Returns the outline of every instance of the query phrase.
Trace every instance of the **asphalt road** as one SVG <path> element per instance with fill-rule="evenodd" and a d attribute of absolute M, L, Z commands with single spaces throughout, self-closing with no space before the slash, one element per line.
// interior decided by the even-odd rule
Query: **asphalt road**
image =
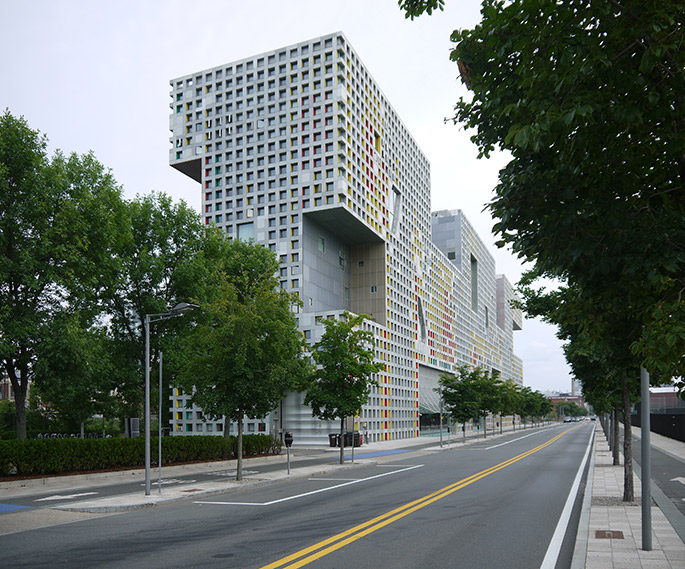
<path fill-rule="evenodd" d="M 35 492 L 14 497 L 4 497 L 0 499 L 3 504 L 30 507 L 51 507 L 67 502 L 72 503 L 97 497 L 101 498 L 139 492 L 143 492 L 145 486 L 138 475 L 134 481 L 105 481 L 101 484 L 96 484 L 92 480 L 80 487 L 76 482 L 68 491 L 42 490 L 37 486 Z M 212 468 L 211 463 L 205 472 L 197 472 L 190 474 L 178 474 L 172 477 L 166 476 L 162 478 L 162 488 L 179 484 L 200 483 L 225 478 L 235 479 L 236 473 L 235 467 L 227 468 L 216 467 Z M 312 456 L 308 458 L 302 458 L 303 452 L 297 452 L 300 456 L 297 461 L 297 467 L 303 467 L 331 463 L 331 456 L 320 452 L 305 451 Z M 248 467 L 244 467 L 243 473 L 245 477 L 254 474 L 285 469 L 285 455 L 280 463 L 266 464 L 259 465 L 259 471 L 252 470 Z M 153 467 L 151 474 L 153 492 L 157 492 L 158 476 L 157 469 Z"/>
<path fill-rule="evenodd" d="M 432 565 L 454 569 L 499 567 L 528 569 L 541 567 L 552 541 L 556 543 L 547 567 L 553 567 L 560 549 L 558 568 L 569 567 L 574 532 L 572 523 L 567 541 L 562 541 L 567 525 L 562 521 L 561 532 L 555 532 L 589 443 L 593 427 L 588 424 L 525 432 L 448 451 L 398 454 L 393 460 L 311 479 L 295 479 L 279 484 L 255 487 L 205 500 L 167 504 L 153 508 L 0 536 L 0 566 L 16 568 L 56 567 L 83 568 L 270 568 L 282 567 L 343 568 L 412 568 Z"/>

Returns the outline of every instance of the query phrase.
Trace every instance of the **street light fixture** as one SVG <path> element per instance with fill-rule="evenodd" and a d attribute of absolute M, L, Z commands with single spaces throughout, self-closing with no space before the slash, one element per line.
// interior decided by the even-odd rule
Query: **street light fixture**
<path fill-rule="evenodd" d="M 182 302 L 173 307 L 171 311 L 165 313 L 151 314 L 146 314 L 144 319 L 145 331 L 145 439 L 145 495 L 149 496 L 151 492 L 151 485 L 150 458 L 151 452 L 150 447 L 151 443 L 150 424 L 150 345 L 149 332 L 151 323 L 173 318 L 200 307 L 198 305 Z"/>

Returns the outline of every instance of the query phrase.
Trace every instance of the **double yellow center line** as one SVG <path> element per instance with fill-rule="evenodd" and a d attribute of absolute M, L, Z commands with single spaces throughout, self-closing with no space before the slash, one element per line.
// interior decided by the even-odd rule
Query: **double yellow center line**
<path fill-rule="evenodd" d="M 425 496 L 324 540 L 268 565 L 264 566 L 260 569 L 274 569 L 287 566 L 287 569 L 295 569 L 306 565 L 378 530 L 461 489 L 541 450 L 552 444 L 578 426 L 563 432 L 546 442 L 532 449 L 499 464 L 470 476 Z"/>

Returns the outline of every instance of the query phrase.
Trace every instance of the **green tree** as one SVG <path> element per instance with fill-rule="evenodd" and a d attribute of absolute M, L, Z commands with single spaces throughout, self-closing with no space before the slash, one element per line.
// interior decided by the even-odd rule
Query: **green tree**
<path fill-rule="evenodd" d="M 501 406 L 501 389 L 497 374 L 493 375 L 488 374 L 485 370 L 482 370 L 481 376 L 478 380 L 477 387 L 480 391 L 480 416 L 484 416 L 483 429 L 484 439 L 487 435 L 487 416 L 489 413 L 496 414 L 500 412 Z"/>
<path fill-rule="evenodd" d="M 540 392 L 536 392 L 539 400 L 539 415 L 541 420 L 547 419 L 554 410 L 554 406 L 552 402 Z M 585 415 L 587 414 L 587 410 L 583 409 Z"/>
<path fill-rule="evenodd" d="M 587 416 L 587 410 L 576 403 L 572 401 L 566 401 L 557 403 L 556 408 L 559 413 L 565 416 L 570 417 L 576 417 Z"/>
<path fill-rule="evenodd" d="M 526 418 L 530 418 L 532 422 L 535 417 L 541 418 L 547 416 L 553 409 L 553 405 L 542 393 L 532 390 L 530 387 L 526 386 L 519 389 L 519 396 L 516 401 L 517 407 L 517 411 L 523 419 L 525 429 Z"/>
<path fill-rule="evenodd" d="M 398 0 L 398 4 L 401 9 L 405 11 L 405 17 L 413 20 L 424 13 L 431 15 L 435 10 L 444 10 L 444 0 Z"/>
<path fill-rule="evenodd" d="M 261 418 L 273 411 L 288 392 L 299 389 L 308 371 L 304 356 L 302 337 L 291 307 L 298 303 L 297 296 L 280 290 L 276 276 L 278 261 L 271 251 L 257 244 L 217 237 L 214 244 L 222 253 L 209 256 L 216 263 L 207 276 L 198 303 L 202 309 L 193 313 L 197 323 L 183 343 L 180 355 L 175 364 L 179 372 L 174 383 L 192 395 L 191 402 L 201 407 L 206 415 L 215 419 L 225 418 L 224 436 L 229 436 L 230 421 L 236 421 L 238 426 L 237 480 L 242 479 L 242 442 L 244 417 Z"/>
<path fill-rule="evenodd" d="M 97 293 L 109 277 L 123 217 L 123 206 L 120 189 L 109 172 L 90 154 L 65 156 L 58 152 L 50 159 L 46 153 L 46 138 L 28 127 L 24 118 L 16 118 L 7 110 L 0 118 L 0 359 L 14 389 L 17 437 L 23 440 L 26 436 L 26 409 L 28 386 L 33 379 L 38 345 L 49 331 L 49 321 L 67 305 L 86 307 L 95 301 Z"/>
<path fill-rule="evenodd" d="M 375 362 L 374 341 L 372 332 L 360 328 L 367 315 L 354 316 L 346 312 L 341 320 L 323 319 L 325 330 L 320 341 L 313 346 L 312 353 L 313 358 L 318 367 L 313 381 L 307 390 L 304 402 L 312 408 L 313 415 L 322 420 L 331 420 L 340 419 L 340 464 L 344 464 L 344 422 L 346 417 L 354 416 L 368 400 L 371 386 L 379 384 L 371 375 L 383 370 L 383 364 Z"/>
<path fill-rule="evenodd" d="M 676 377 L 685 377 L 685 225 L 682 221 L 685 210 L 685 48 L 684 8 L 680 0 L 607 2 L 572 0 L 560 3 L 549 0 L 504 2 L 484 0 L 482 22 L 472 30 L 456 31 L 452 37 L 457 44 L 452 54 L 473 97 L 458 101 L 455 120 L 476 131 L 472 139 L 485 156 L 496 147 L 509 151 L 513 158 L 501 172 L 495 198 L 488 208 L 498 220 L 494 229 L 503 245 L 510 245 L 523 259 L 537 263 L 540 272 L 580 286 L 586 295 L 605 299 L 618 298 L 631 308 L 641 328 L 631 344 L 632 353 L 653 372 Z"/>
<path fill-rule="evenodd" d="M 117 392 L 122 414 L 126 416 L 140 416 L 143 400 L 145 356 L 144 318 L 146 314 L 164 313 L 177 304 L 198 297 L 204 278 L 203 271 L 208 271 L 212 263 L 207 261 L 208 251 L 218 251 L 211 243 L 212 235 L 205 233 L 197 213 L 182 202 L 175 203 L 164 193 L 152 193 L 135 199 L 126 203 L 126 222 L 121 229 L 120 246 L 116 252 L 111 285 L 100 292 L 102 312 L 107 316 L 110 347 L 117 365 L 113 372 L 116 376 Z M 186 323 L 183 319 L 173 319 L 154 324 L 154 332 L 150 334 L 150 347 L 153 360 L 161 349 L 171 353 L 176 335 L 185 331 Z"/>
<path fill-rule="evenodd" d="M 512 415 L 512 427 L 515 432 L 515 418 L 519 400 L 521 396 L 520 394 L 518 385 L 512 381 L 508 380 L 500 384 L 501 389 L 500 404 L 500 411 L 503 416 Z"/>
<path fill-rule="evenodd" d="M 80 429 L 80 436 L 84 438 L 85 422 L 96 413 L 106 415 L 112 406 L 114 391 L 116 387 L 111 380 L 111 363 L 107 340 L 102 329 L 87 328 L 80 314 L 61 313 L 56 315 L 49 325 L 49 330 L 38 347 L 33 386 L 42 402 L 64 419 L 69 430 Z"/>
<path fill-rule="evenodd" d="M 481 406 L 481 395 L 478 385 L 478 380 L 481 376 L 482 370 L 465 365 L 458 365 L 456 374 L 442 373 L 439 379 L 439 386 L 436 390 L 441 394 L 445 409 L 455 423 L 465 423 L 479 417 Z M 465 426 L 462 430 L 465 441 Z"/>
<path fill-rule="evenodd" d="M 622 412 L 626 435 L 624 439 L 624 501 L 634 500 L 632 461 L 632 438 L 630 434 L 630 417 L 631 403 L 639 398 L 639 365 L 630 351 L 631 341 L 640 334 L 640 328 L 630 305 L 625 305 L 624 299 L 590 296 L 579 285 L 559 287 L 555 290 L 547 291 L 543 288 L 534 289 L 531 284 L 537 275 L 534 270 L 524 275 L 519 285 L 523 308 L 531 315 L 539 316 L 545 321 L 558 326 L 557 336 L 566 342 L 564 349 L 567 360 L 583 386 L 583 391 L 591 397 L 589 403 L 597 402 L 600 408 L 604 405 L 602 399 L 619 392 L 620 398 L 610 398 Z"/>

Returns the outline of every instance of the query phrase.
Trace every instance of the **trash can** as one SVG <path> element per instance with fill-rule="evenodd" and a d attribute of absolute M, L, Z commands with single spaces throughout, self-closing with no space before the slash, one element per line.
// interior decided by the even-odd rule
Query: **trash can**
<path fill-rule="evenodd" d="M 355 431 L 354 433 L 350 432 L 345 432 L 344 437 L 345 447 L 352 446 L 354 440 L 354 446 L 357 447 L 361 446 L 361 437 L 359 432 Z"/>
<path fill-rule="evenodd" d="M 339 434 L 335 433 L 330 433 L 329 436 L 329 444 L 331 448 L 334 448 L 340 445 L 338 445 Z"/>

